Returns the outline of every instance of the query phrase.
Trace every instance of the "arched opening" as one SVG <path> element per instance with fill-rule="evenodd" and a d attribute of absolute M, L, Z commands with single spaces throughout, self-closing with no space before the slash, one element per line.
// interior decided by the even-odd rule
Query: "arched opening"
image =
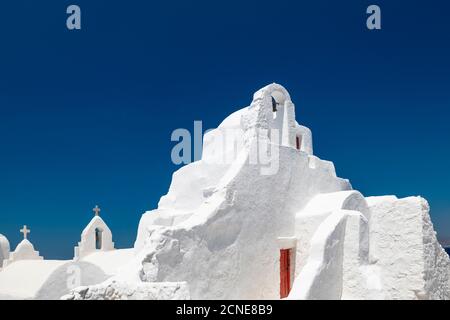
<path fill-rule="evenodd" d="M 96 250 L 101 250 L 102 248 L 102 236 L 103 230 L 99 228 L 96 228 L 95 231 L 95 246 Z"/>
<path fill-rule="evenodd" d="M 272 97 L 272 111 L 275 112 L 277 111 L 277 106 L 278 104 L 273 96 Z"/>
<path fill-rule="evenodd" d="M 275 120 L 277 117 L 277 113 L 280 109 L 280 107 L 283 107 L 286 100 L 286 98 L 284 94 L 280 91 L 273 91 L 271 95 L 271 101 L 272 105 L 273 117 Z"/>
<path fill-rule="evenodd" d="M 283 106 L 286 100 L 286 97 L 284 93 L 280 91 L 276 90 L 271 93 L 272 101 L 273 101 L 278 105 Z"/>

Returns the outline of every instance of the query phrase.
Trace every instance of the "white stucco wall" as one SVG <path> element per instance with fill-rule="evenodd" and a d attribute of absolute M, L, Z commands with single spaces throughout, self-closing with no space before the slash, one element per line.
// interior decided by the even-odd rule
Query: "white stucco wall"
<path fill-rule="evenodd" d="M 105 281 L 108 277 L 101 269 L 92 264 L 84 262 L 79 262 L 55 260 L 20 260 L 9 265 L 0 272 L 0 299 L 20 299 L 55 300 L 70 292 L 70 290 L 80 285 L 93 285 Z"/>
<path fill-rule="evenodd" d="M 366 217 L 370 216 L 369 209 L 365 199 L 360 192 L 353 190 L 319 194 L 312 198 L 305 207 L 296 214 L 295 228 L 296 236 L 298 240 L 296 260 L 296 276 L 302 281 L 303 270 L 311 255 L 315 250 L 310 242 L 323 227 L 330 215 L 340 210 L 345 210 L 346 216 L 345 234 L 342 253 L 342 291 L 339 299 L 361 299 L 365 298 L 378 299 L 382 297 L 379 291 L 379 277 L 369 258 L 369 225 Z M 329 290 L 324 282 L 314 282 L 317 292 Z M 310 296 L 304 292 L 297 297 L 306 298 Z M 334 299 L 337 299 L 335 294 Z"/>
<path fill-rule="evenodd" d="M 311 198 L 311 199 L 306 205 L 306 206 L 297 212 L 295 218 L 295 235 L 298 239 L 297 253 L 296 258 L 296 274 L 299 274 L 308 259 L 310 251 L 310 242 L 317 229 L 320 225 L 333 211 L 342 209 L 362 212 L 363 216 L 368 214 L 368 208 L 364 198 L 358 191 L 352 190 L 347 190 L 343 191 L 324 193 L 320 193 Z M 355 231 L 358 236 L 360 231 Z M 352 235 L 353 238 L 358 237 Z"/>
<path fill-rule="evenodd" d="M 296 277 L 294 281 L 293 287 L 287 299 L 302 299 L 321 300 L 340 299 L 342 295 L 343 281 L 344 247 L 345 231 L 348 214 L 345 210 L 337 210 L 330 213 L 320 225 L 314 233 L 310 241 L 310 252 L 306 263 L 302 270 Z"/>
<path fill-rule="evenodd" d="M 186 282 L 172 283 L 168 282 L 162 283 L 125 283 L 114 281 L 108 281 L 100 285 L 87 287 L 85 286 L 77 288 L 70 293 L 62 297 L 63 300 L 189 300 L 190 298 L 188 286 Z"/>
<path fill-rule="evenodd" d="M 400 199 L 391 197 L 382 199 L 368 198 L 371 212 L 371 253 L 379 268 L 383 290 L 387 299 L 450 299 L 449 277 L 450 263 L 448 256 L 438 242 L 430 219 L 428 202 L 420 197 L 411 197 Z"/>

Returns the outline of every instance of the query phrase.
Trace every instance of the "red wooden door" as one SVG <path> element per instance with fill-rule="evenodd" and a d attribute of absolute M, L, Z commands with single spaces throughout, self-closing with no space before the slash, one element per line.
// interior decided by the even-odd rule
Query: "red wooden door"
<path fill-rule="evenodd" d="M 280 297 L 283 298 L 287 297 L 289 293 L 290 289 L 290 249 L 281 249 L 280 252 Z"/>

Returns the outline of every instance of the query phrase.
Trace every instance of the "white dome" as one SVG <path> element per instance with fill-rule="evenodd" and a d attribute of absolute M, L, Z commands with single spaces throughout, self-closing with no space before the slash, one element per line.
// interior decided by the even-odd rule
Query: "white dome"
<path fill-rule="evenodd" d="M 5 235 L 0 234 L 0 247 L 2 248 L 6 248 L 7 246 L 8 250 L 9 250 L 10 247 L 8 239 L 4 236 Z"/>
<path fill-rule="evenodd" d="M 18 244 L 15 250 L 15 252 L 27 251 L 32 250 L 30 251 L 34 251 L 34 247 L 32 243 L 27 239 L 24 239 Z"/>
<path fill-rule="evenodd" d="M 2 267 L 3 261 L 9 258 L 10 249 L 10 245 L 8 240 L 4 235 L 0 234 L 0 267 Z"/>

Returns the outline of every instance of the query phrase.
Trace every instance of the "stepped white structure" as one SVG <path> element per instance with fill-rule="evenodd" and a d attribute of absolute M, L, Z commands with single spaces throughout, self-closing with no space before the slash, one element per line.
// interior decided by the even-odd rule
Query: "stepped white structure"
<path fill-rule="evenodd" d="M 450 260 L 437 241 L 430 218 L 428 203 L 418 196 L 398 200 L 395 196 L 373 197 L 367 198 L 352 188 L 348 180 L 337 177 L 333 163 L 320 159 L 313 154 L 312 132 L 295 120 L 296 110 L 288 92 L 279 84 L 271 84 L 256 92 L 250 105 L 234 113 L 224 120 L 220 127 L 205 134 L 202 159 L 187 165 L 175 172 L 168 193 L 161 198 L 157 209 L 145 213 L 141 219 L 135 244 L 136 255 L 122 270 L 102 284 L 75 289 L 64 299 L 171 299 L 417 299 L 450 299 Z"/>
<path fill-rule="evenodd" d="M 430 219 L 428 202 L 420 197 L 398 198 L 394 196 L 368 197 L 353 189 L 348 180 L 337 177 L 333 163 L 314 156 L 311 130 L 296 122 L 296 110 L 288 92 L 281 85 L 271 84 L 256 92 L 250 105 L 230 115 L 217 128 L 204 135 L 202 160 L 188 164 L 175 172 L 168 193 L 161 198 L 157 209 L 145 213 L 141 218 L 134 247 L 130 249 L 115 249 L 111 231 L 99 215 L 100 208 L 94 207 L 95 216 L 83 231 L 72 260 L 44 260 L 27 239 L 28 229 L 23 227 L 24 239 L 12 253 L 8 240 L 0 234 L 0 299 L 138 299 L 425 299 L 450 299 L 450 259 L 438 242 Z"/>

